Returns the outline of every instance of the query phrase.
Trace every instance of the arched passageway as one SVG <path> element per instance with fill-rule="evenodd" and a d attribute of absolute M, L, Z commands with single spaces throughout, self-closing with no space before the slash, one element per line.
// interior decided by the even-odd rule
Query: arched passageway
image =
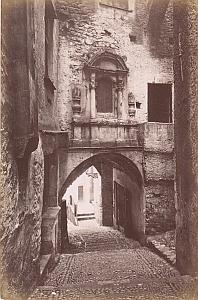
<path fill-rule="evenodd" d="M 64 196 L 67 190 L 76 179 L 87 170 L 91 167 L 95 168 L 101 177 L 101 196 L 97 202 L 95 208 L 95 214 L 97 223 L 102 226 L 111 226 L 123 232 L 127 236 L 140 241 L 144 241 L 145 227 L 145 222 L 144 209 L 145 205 L 144 200 L 144 190 L 143 179 L 136 165 L 131 160 L 120 154 L 116 153 L 101 153 L 93 156 L 85 160 L 76 167 L 67 177 L 60 191 L 59 198 L 59 205 L 61 206 L 60 235 L 60 243 L 62 253 L 67 248 L 68 242 L 67 217 L 67 209 L 66 200 Z"/>

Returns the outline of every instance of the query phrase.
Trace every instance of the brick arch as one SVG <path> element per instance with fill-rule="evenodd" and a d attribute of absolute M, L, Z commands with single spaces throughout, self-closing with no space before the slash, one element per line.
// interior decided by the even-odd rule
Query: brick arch
<path fill-rule="evenodd" d="M 63 202 L 62 201 L 62 198 L 68 187 L 79 176 L 90 167 L 93 165 L 97 168 L 97 164 L 101 163 L 102 162 L 108 162 L 114 165 L 119 168 L 129 176 L 136 180 L 137 183 L 140 188 L 143 188 L 144 182 L 143 183 L 143 178 L 138 168 L 134 162 L 130 159 L 122 154 L 118 153 L 115 153 L 109 152 L 107 153 L 99 153 L 87 158 L 77 165 L 68 175 L 63 184 L 60 190 L 59 195 L 59 203 Z"/>

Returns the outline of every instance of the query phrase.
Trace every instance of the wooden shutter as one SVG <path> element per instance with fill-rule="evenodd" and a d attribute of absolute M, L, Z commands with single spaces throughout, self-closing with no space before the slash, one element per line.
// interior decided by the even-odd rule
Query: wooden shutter
<path fill-rule="evenodd" d="M 167 123 L 172 122 L 172 85 L 170 84 L 163 84 L 159 83 L 161 84 L 149 84 L 148 87 L 148 121 L 151 122 L 158 122 Z"/>

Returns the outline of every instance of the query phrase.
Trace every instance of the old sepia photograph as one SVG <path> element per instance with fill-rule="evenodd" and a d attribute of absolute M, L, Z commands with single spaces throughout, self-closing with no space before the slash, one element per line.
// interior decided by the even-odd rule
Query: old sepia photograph
<path fill-rule="evenodd" d="M 198 300 L 198 0 L 1 0 L 1 122 L 0 225 L 0 300 Z"/>

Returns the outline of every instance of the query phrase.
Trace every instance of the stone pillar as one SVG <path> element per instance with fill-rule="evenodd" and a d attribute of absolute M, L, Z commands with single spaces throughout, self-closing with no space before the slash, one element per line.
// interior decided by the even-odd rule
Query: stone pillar
<path fill-rule="evenodd" d="M 58 164 L 59 166 L 58 159 L 58 154 L 55 150 L 53 154 L 45 155 L 44 162 L 44 182 L 43 205 L 43 213 L 42 217 L 41 236 L 41 252 L 44 256 L 44 254 L 56 254 L 58 249 L 57 250 L 58 236 L 58 216 L 60 208 L 58 205 Z"/>
<path fill-rule="evenodd" d="M 61 214 L 59 216 L 59 242 L 60 240 L 59 248 L 59 252 L 64 253 L 68 248 L 69 240 L 68 236 L 67 221 L 67 212 L 66 201 L 62 201 L 64 202 L 61 202 Z"/>
<path fill-rule="evenodd" d="M 74 117 L 80 115 L 81 109 L 81 91 L 79 87 L 74 87 L 72 90 L 72 109 Z"/>
<path fill-rule="evenodd" d="M 91 118 L 95 118 L 96 116 L 96 106 L 95 91 L 95 73 L 93 73 L 91 74 L 90 83 L 90 114 Z"/>
<path fill-rule="evenodd" d="M 51 162 L 49 168 L 49 183 L 48 206 L 54 207 L 58 205 L 58 167 L 59 163 L 58 160 L 58 156 L 57 152 L 56 152 L 51 155 Z"/>
<path fill-rule="evenodd" d="M 122 119 L 124 114 L 123 109 L 124 109 L 123 100 L 123 94 L 124 84 L 123 79 L 122 77 L 118 77 L 117 85 L 118 97 L 118 118 Z"/>
<path fill-rule="evenodd" d="M 41 245 L 41 253 L 42 255 L 53 254 L 53 255 L 57 253 L 58 250 L 57 245 L 58 225 L 58 215 L 60 208 L 61 207 L 48 207 L 48 208 L 42 217 L 41 237 L 42 240 Z"/>
<path fill-rule="evenodd" d="M 177 229 L 176 236 L 176 244 L 177 266 L 181 273 L 193 275 L 198 274 L 198 137 L 198 47 L 198 9 L 197 0 L 178 0 L 174 2 L 174 59 L 175 93 L 175 140 L 176 162 L 176 225 Z"/>
<path fill-rule="evenodd" d="M 113 226 L 113 168 L 110 164 L 103 162 L 105 163 L 101 163 L 101 184 L 102 204 L 102 225 L 105 226 Z"/>

